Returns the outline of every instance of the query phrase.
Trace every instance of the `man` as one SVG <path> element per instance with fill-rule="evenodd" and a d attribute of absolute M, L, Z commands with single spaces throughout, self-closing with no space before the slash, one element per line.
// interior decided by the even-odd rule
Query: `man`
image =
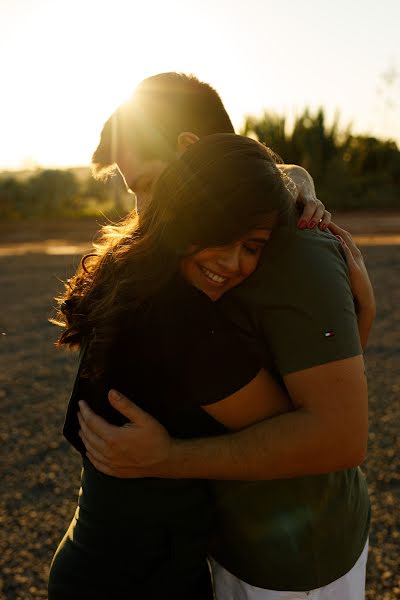
<path fill-rule="evenodd" d="M 106 179 L 118 169 L 124 178 L 127 188 L 135 193 L 139 210 L 143 207 L 149 195 L 152 185 L 170 161 L 176 159 L 190 144 L 194 143 L 201 137 L 215 133 L 234 133 L 234 128 L 218 94 L 210 85 L 200 81 L 195 77 L 176 73 L 163 73 L 146 79 L 140 83 L 131 99 L 117 109 L 106 122 L 101 133 L 101 139 L 92 159 L 94 176 L 99 179 Z M 299 204 L 304 204 L 304 211 L 299 220 L 299 228 L 315 228 L 318 223 L 321 229 L 326 228 L 330 222 L 331 215 L 316 197 L 312 178 L 301 166 L 279 164 L 278 166 L 295 183 Z"/>
<path fill-rule="evenodd" d="M 304 230 L 285 228 L 269 243 L 259 271 L 225 301 L 225 308 L 246 334 L 256 336 L 265 346 L 265 363 L 282 378 L 294 405 L 293 411 L 227 436 L 195 440 L 175 440 L 153 419 L 118 393 L 110 393 L 110 402 L 132 422 L 130 426 L 118 429 L 105 423 L 82 402 L 80 420 L 88 457 L 101 472 L 119 477 L 139 477 L 204 478 L 220 480 L 266 480 L 256 484 L 255 493 L 247 486 L 223 484 L 221 494 L 216 486 L 221 544 L 212 552 L 219 562 L 214 564 L 218 598 L 302 598 L 311 591 L 317 599 L 359 600 L 363 599 L 369 510 L 365 481 L 356 466 L 364 460 L 367 435 L 367 391 L 353 303 L 340 253 L 332 238 L 315 227 L 322 215 L 322 230 L 331 218 L 319 207 L 306 229 L 302 218 L 298 224 Z M 137 194 L 139 211 L 149 197 L 151 186 L 166 165 L 199 138 L 210 133 L 234 131 L 218 97 L 210 102 L 210 86 L 178 74 L 163 74 L 142 82 L 133 100 L 116 111 L 103 128 L 101 141 L 93 157 L 95 173 L 102 173 L 117 165 L 128 186 Z M 374 316 L 373 296 L 370 292 L 370 305 L 357 316 L 364 345 Z M 363 270 L 363 263 L 347 233 L 336 229 L 343 236 Z M 281 167 L 299 182 L 299 167 Z M 307 181 L 308 175 L 300 170 L 300 180 Z"/>

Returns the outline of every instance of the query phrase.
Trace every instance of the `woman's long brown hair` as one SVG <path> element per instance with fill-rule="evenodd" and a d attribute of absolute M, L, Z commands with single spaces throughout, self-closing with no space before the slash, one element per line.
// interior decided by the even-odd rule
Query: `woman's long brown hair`
<path fill-rule="evenodd" d="M 65 327 L 56 344 L 78 347 L 90 337 L 90 351 L 91 375 L 100 374 L 104 369 L 105 353 L 127 319 L 135 318 L 135 310 L 148 305 L 151 301 L 179 270 L 181 258 L 186 255 L 190 246 L 201 248 L 223 245 L 234 241 L 269 217 L 273 226 L 286 219 L 291 210 L 293 203 L 283 177 L 275 164 L 272 152 L 254 140 L 232 134 L 216 134 L 204 138 L 189 148 L 181 158 L 170 165 L 158 180 L 151 199 L 141 215 L 131 213 L 120 224 L 104 226 L 92 252 L 83 258 L 76 274 L 66 283 L 64 296 L 58 298 L 58 316 L 51 322 Z"/>

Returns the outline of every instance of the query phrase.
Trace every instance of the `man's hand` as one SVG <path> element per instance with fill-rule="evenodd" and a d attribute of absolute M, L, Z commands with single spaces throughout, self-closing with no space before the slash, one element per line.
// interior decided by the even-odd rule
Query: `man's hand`
<path fill-rule="evenodd" d="M 288 165 L 278 164 L 277 166 L 281 171 L 287 175 L 294 184 L 293 195 L 296 204 L 299 209 L 303 208 L 303 211 L 299 219 L 297 224 L 300 229 L 304 229 L 308 228 L 312 229 L 317 226 L 323 230 L 327 228 L 331 221 L 331 213 L 326 210 L 322 202 L 317 198 L 313 179 L 309 173 L 302 167 L 295 165 Z"/>
<path fill-rule="evenodd" d="M 110 404 L 131 421 L 122 427 L 111 425 L 92 411 L 84 401 L 79 402 L 80 410 L 78 417 L 81 428 L 80 433 L 81 438 L 87 450 L 87 457 L 98 470 L 105 474 L 121 478 L 132 478 L 153 476 L 152 466 L 156 464 L 159 471 L 164 461 L 168 461 L 172 450 L 173 442 L 166 429 L 156 420 L 117 391 L 111 390 L 108 396 Z"/>

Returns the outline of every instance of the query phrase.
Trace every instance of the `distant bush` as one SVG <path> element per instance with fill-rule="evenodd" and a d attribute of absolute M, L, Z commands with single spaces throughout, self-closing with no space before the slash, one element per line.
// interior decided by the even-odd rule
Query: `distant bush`
<path fill-rule="evenodd" d="M 241 133 L 255 138 L 267 144 L 288 164 L 298 164 L 307 169 L 314 178 L 318 195 L 330 209 L 400 209 L 400 152 L 395 142 L 381 140 L 371 137 L 351 134 L 350 130 L 340 131 L 337 118 L 328 128 L 322 107 L 314 114 L 307 110 L 297 117 L 290 132 L 287 132 L 286 117 L 265 112 L 261 117 L 247 117 Z M 133 196 L 127 193 L 122 179 L 118 174 L 105 183 L 94 180 L 90 175 L 90 169 L 60 170 L 45 169 L 22 179 L 8 174 L 0 178 L 0 218 L 7 219 L 39 217 L 92 216 L 103 214 L 112 218 L 124 216 L 134 205 Z"/>
<path fill-rule="evenodd" d="M 0 218 L 16 218 L 19 216 L 24 216 L 25 206 L 25 186 L 15 178 L 8 176 L 3 179 L 0 179 Z"/>
<path fill-rule="evenodd" d="M 26 184 L 26 201 L 28 213 L 32 215 L 43 216 L 54 216 L 76 208 L 78 203 L 79 184 L 73 174 L 69 171 L 57 170 L 43 170 L 31 177 Z"/>
<path fill-rule="evenodd" d="M 86 177 L 77 177 L 72 170 L 47 169 L 42 170 L 22 179 L 9 174 L 0 179 L 0 218 L 9 219 L 44 217 L 65 217 L 94 216 L 102 214 L 113 217 L 120 217 L 133 208 L 134 203 L 132 195 L 128 195 L 120 176 L 113 177 L 106 184 L 96 181 L 91 176 L 88 168 Z"/>
<path fill-rule="evenodd" d="M 352 134 L 349 130 L 340 132 L 337 118 L 331 127 L 327 127 L 323 108 L 313 115 L 307 109 L 297 118 L 291 131 L 287 132 L 286 117 L 265 113 L 259 118 L 248 116 L 241 134 L 252 136 L 268 145 L 288 164 L 298 164 L 307 169 L 314 178 L 318 195 L 329 208 L 344 209 L 375 209 L 400 208 L 400 152 L 395 142 L 380 140 L 373 137 Z"/>

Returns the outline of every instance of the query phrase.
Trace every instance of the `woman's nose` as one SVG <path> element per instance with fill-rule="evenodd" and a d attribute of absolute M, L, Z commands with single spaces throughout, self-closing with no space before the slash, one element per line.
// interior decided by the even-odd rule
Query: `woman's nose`
<path fill-rule="evenodd" d="M 238 247 L 230 247 L 222 249 L 218 256 L 217 262 L 224 270 L 230 273 L 239 271 L 239 255 L 240 251 Z"/>

